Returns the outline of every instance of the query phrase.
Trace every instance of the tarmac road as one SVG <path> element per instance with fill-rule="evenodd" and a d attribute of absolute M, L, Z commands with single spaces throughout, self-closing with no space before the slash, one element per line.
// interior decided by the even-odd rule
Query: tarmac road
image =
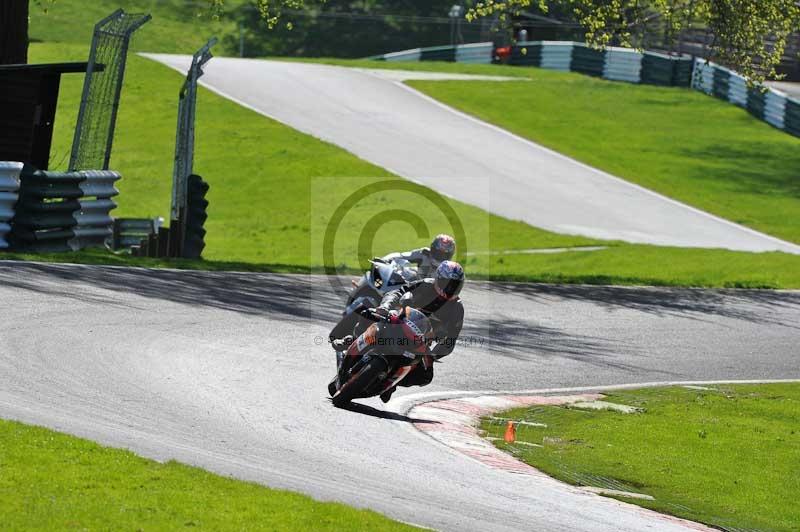
<path fill-rule="evenodd" d="M 402 390 L 387 407 L 372 399 L 352 411 L 333 409 L 324 391 L 333 370 L 333 353 L 321 341 L 337 317 L 342 299 L 329 291 L 326 279 L 316 276 L 159 271 L 104 267 L 0 262 L 0 416 L 51 427 L 160 459 L 173 458 L 227 474 L 375 510 L 395 518 L 445 530 L 668 530 L 680 525 L 610 499 L 575 492 L 558 483 L 494 470 L 440 446 L 414 429 L 396 405 L 419 389 Z M 465 290 L 467 343 L 437 367 L 437 380 L 425 391 L 509 390 L 673 380 L 781 378 L 800 378 L 797 343 L 800 326 L 800 292 L 724 291 L 529 285 L 472 282 Z"/>
<path fill-rule="evenodd" d="M 800 254 L 800 247 L 713 216 L 587 166 L 436 102 L 401 83 L 414 73 L 349 68 L 303 63 L 214 57 L 206 66 L 201 83 L 215 92 L 299 130 L 339 146 L 368 161 L 448 195 L 502 216 L 560 233 L 669 246 L 719 248 L 749 251 L 777 250 Z M 142 54 L 184 73 L 191 61 L 190 55 Z M 423 73 L 415 76 L 430 80 L 431 75 Z"/>

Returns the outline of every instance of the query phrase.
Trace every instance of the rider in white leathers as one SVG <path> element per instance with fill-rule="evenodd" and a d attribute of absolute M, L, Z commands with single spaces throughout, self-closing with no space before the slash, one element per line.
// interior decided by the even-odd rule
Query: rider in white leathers
<path fill-rule="evenodd" d="M 434 238 L 430 246 L 409 251 L 392 253 L 383 257 L 383 260 L 389 262 L 395 259 L 404 259 L 417 265 L 417 270 L 420 278 L 426 278 L 431 277 L 438 267 L 441 262 L 452 259 L 455 253 L 456 242 L 454 238 L 445 234 L 440 234 Z"/>

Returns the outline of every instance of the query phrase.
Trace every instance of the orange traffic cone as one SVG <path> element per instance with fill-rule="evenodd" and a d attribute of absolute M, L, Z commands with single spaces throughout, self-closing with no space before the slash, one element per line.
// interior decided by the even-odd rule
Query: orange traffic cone
<path fill-rule="evenodd" d="M 504 437 L 504 441 L 508 443 L 514 443 L 516 436 L 516 429 L 513 421 L 508 421 L 508 422 Z"/>

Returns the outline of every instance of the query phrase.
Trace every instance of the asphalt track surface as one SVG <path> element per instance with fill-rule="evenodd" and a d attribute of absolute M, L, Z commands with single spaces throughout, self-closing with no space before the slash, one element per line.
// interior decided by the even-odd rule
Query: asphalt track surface
<path fill-rule="evenodd" d="M 379 511 L 397 519 L 445 530 L 654 530 L 678 528 L 677 524 L 655 519 L 640 509 L 593 495 L 578 495 L 555 482 L 538 484 L 531 478 L 489 468 L 444 447 L 416 431 L 403 413 L 420 389 L 401 390 L 388 406 L 371 399 L 349 411 L 333 408 L 324 392 L 334 364 L 332 351 L 320 342 L 336 319 L 341 302 L 324 277 L 174 271 L 0 262 L 0 416 L 54 428 L 163 460 L 172 458 L 230 475 Z M 529 285 L 472 282 L 465 290 L 465 344 L 438 366 L 435 382 L 424 391 L 447 396 L 466 390 L 516 390 L 684 380 L 800 378 L 797 341 L 800 330 L 800 292 L 732 291 Z"/>
<path fill-rule="evenodd" d="M 439 103 L 401 83 L 413 74 L 302 63 L 214 57 L 206 66 L 201 83 L 215 92 L 299 130 L 339 146 L 368 161 L 455 198 L 501 216 L 560 233 L 669 246 L 717 248 L 750 251 L 777 250 L 800 254 L 800 247 L 713 216 L 580 163 Z M 188 56 L 158 54 L 143 55 L 185 73 L 192 59 Z M 423 73 L 415 76 L 430 80 L 431 75 Z"/>

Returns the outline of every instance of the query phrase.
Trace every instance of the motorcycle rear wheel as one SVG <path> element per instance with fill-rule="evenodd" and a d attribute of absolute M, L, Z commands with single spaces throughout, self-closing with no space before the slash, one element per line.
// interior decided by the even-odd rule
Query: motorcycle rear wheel
<path fill-rule="evenodd" d="M 333 405 L 337 407 L 342 407 L 348 404 L 371 385 L 379 375 L 388 369 L 386 361 L 379 357 L 375 357 L 366 364 L 359 372 L 354 375 L 345 383 L 341 387 L 332 398 Z"/>

